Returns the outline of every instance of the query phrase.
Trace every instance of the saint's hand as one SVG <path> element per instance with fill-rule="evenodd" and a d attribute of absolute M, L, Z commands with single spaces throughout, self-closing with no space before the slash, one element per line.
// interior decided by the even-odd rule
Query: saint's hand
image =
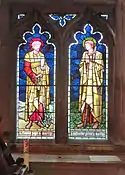
<path fill-rule="evenodd" d="M 35 76 L 35 85 L 41 85 L 43 75 L 41 74 L 39 74 Z"/>
<path fill-rule="evenodd" d="M 45 65 L 41 67 L 41 70 L 46 70 L 46 65 Z"/>
<path fill-rule="evenodd" d="M 42 78 L 44 76 L 42 74 L 38 74 L 38 76 L 37 74 L 35 78 Z"/>

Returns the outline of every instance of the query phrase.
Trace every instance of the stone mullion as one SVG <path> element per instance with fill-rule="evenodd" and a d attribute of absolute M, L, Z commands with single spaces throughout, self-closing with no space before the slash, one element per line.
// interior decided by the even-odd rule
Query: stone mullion
<path fill-rule="evenodd" d="M 56 132 L 56 137 L 55 142 L 58 144 L 63 144 L 67 142 L 67 88 L 68 90 L 67 83 L 67 55 L 65 47 L 65 42 L 63 37 L 61 37 L 58 43 L 57 50 L 57 54 L 56 75 L 57 79 L 56 77 L 56 118 L 55 122 L 56 122 L 55 126 Z"/>
<path fill-rule="evenodd" d="M 113 114 L 115 119 L 113 125 L 115 126 L 114 135 L 115 140 L 117 144 L 121 143 L 121 135 L 122 135 L 121 131 L 121 127 L 122 109 L 122 69 L 121 69 L 123 62 L 123 35 L 122 37 L 123 31 L 123 4 L 122 0 L 118 0 L 117 4 L 116 5 L 116 36 L 115 53 L 115 81 L 114 104 L 114 112 Z"/>
<path fill-rule="evenodd" d="M 121 138 L 122 144 L 125 144 L 125 4 L 124 0 L 123 0 L 122 5 L 122 34 L 121 32 L 122 38 L 122 58 L 121 63 L 122 61 L 121 65 L 123 66 L 121 66 L 122 72 L 122 109 L 120 121 L 120 128 Z"/>
<path fill-rule="evenodd" d="M 0 81 L 1 79 L 0 88 L 0 115 L 2 115 L 3 119 L 3 128 L 0 129 L 2 130 L 12 132 L 14 126 L 10 125 L 10 120 L 12 124 L 13 122 L 10 116 L 9 109 L 11 97 L 10 99 L 11 92 L 10 87 L 9 88 L 11 81 L 11 70 L 14 68 L 10 66 L 11 64 L 12 59 L 11 56 L 11 49 L 10 45 L 11 41 L 11 34 L 9 30 L 9 10 L 8 5 L 6 2 L 2 1 L 0 3 Z"/>

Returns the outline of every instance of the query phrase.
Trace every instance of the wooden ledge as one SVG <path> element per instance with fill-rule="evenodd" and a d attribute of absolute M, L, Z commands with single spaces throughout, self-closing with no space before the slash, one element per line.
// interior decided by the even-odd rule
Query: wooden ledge
<path fill-rule="evenodd" d="M 109 155 L 80 155 L 82 154 L 76 155 L 56 155 L 40 154 L 31 154 L 26 153 L 22 154 L 13 154 L 13 156 L 15 159 L 15 161 L 17 157 L 24 157 L 24 159 L 28 156 L 29 163 L 30 162 L 38 162 L 55 163 L 109 163 L 113 164 L 118 163 L 118 164 L 123 162 L 122 161 L 118 156 L 111 155 L 113 156 Z"/>
<path fill-rule="evenodd" d="M 68 145 L 64 144 L 50 144 L 46 145 L 41 143 L 30 143 L 30 147 L 29 149 L 31 153 L 36 153 L 53 154 L 80 154 L 78 153 L 83 154 L 100 154 L 100 153 L 105 155 L 106 154 L 114 155 L 115 154 L 121 154 L 125 153 L 125 146 L 118 145 L 106 144 L 79 144 L 81 145 L 73 144 Z M 22 153 L 23 151 L 23 143 L 16 143 L 16 146 L 14 150 L 11 151 L 17 153 Z"/>

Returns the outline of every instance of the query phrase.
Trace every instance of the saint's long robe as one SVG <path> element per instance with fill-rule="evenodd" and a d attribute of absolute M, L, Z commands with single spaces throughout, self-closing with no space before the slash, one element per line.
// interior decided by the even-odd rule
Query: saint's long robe
<path fill-rule="evenodd" d="M 103 54 L 98 51 L 95 51 L 91 56 L 86 50 L 83 54 L 81 61 L 79 66 L 80 66 L 79 70 L 80 74 L 80 80 L 79 99 L 79 111 L 83 112 L 85 109 L 86 104 L 89 106 L 92 116 L 99 122 L 101 123 L 102 119 L 102 89 L 103 79 L 104 65 L 102 55 Z M 89 64 L 86 63 L 86 59 L 89 59 Z"/>
<path fill-rule="evenodd" d="M 50 101 L 50 95 L 49 78 L 49 68 L 45 60 L 44 55 L 40 52 L 36 55 L 31 51 L 25 55 L 24 62 L 24 71 L 25 71 L 27 75 L 26 82 L 26 95 L 25 112 L 25 121 L 27 121 L 36 109 L 38 109 L 39 104 L 43 104 L 44 108 L 47 109 L 48 109 Z M 40 77 L 36 79 L 35 76 L 39 75 L 37 74 L 42 74 L 42 78 L 40 78 Z M 46 67 L 44 71 L 43 69 L 42 71 L 41 66 L 45 66 Z"/>

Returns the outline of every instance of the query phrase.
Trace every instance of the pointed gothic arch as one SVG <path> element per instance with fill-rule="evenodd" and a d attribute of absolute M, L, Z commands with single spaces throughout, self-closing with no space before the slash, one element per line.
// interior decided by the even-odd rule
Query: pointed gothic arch
<path fill-rule="evenodd" d="M 55 43 L 57 50 L 57 64 L 56 71 L 57 73 L 56 78 L 57 82 L 56 97 L 56 125 L 55 123 L 56 131 L 56 135 L 55 142 L 57 143 L 61 143 L 68 142 L 68 131 L 67 127 L 68 123 L 67 115 L 68 107 L 68 99 L 67 95 L 68 79 L 68 49 L 69 43 L 73 42 L 73 35 L 78 29 L 79 28 L 84 26 L 89 19 L 89 23 L 90 21 L 90 17 L 92 17 L 93 15 L 92 21 L 92 25 L 95 21 L 94 27 L 96 27 L 97 21 L 95 18 L 96 14 L 92 12 L 93 11 L 87 9 L 87 10 L 78 12 L 76 19 L 67 24 L 65 28 L 63 28 L 59 29 L 53 22 L 53 24 L 51 23 L 49 18 L 48 17 L 48 11 L 45 15 L 45 12 L 37 13 L 34 18 L 34 12 L 40 10 L 33 8 L 36 9 L 32 11 L 28 10 L 28 14 L 26 15 L 27 17 L 23 19 L 19 22 L 17 22 L 16 29 L 13 28 L 14 33 L 13 31 L 14 38 L 16 38 L 18 42 L 17 41 L 17 45 L 22 42 L 22 37 L 21 39 L 22 34 L 26 31 L 31 31 L 32 25 L 33 27 L 34 22 L 39 21 L 44 24 L 45 28 L 44 29 L 48 28 L 49 32 L 53 34 L 53 38 L 55 38 L 50 41 L 54 43 Z M 102 25 L 101 29 L 104 29 L 105 36 L 110 34 L 109 33 L 109 32 L 107 28 L 103 22 L 98 22 L 98 27 Z M 110 43 L 111 48 L 113 44 L 111 37 L 109 37 Z M 87 13 L 89 13 L 88 18 L 87 16 L 85 20 L 85 15 L 87 11 L 88 10 L 89 12 Z M 73 13 L 76 12 L 74 9 Z M 63 91 L 61 90 L 63 87 Z M 61 114 L 60 116 L 60 112 L 61 110 Z M 108 32 L 106 35 L 107 30 Z M 38 15 L 41 14 L 41 16 Z M 15 32 L 18 31 L 17 33 Z M 109 57 L 112 58 L 114 57 Z"/>

